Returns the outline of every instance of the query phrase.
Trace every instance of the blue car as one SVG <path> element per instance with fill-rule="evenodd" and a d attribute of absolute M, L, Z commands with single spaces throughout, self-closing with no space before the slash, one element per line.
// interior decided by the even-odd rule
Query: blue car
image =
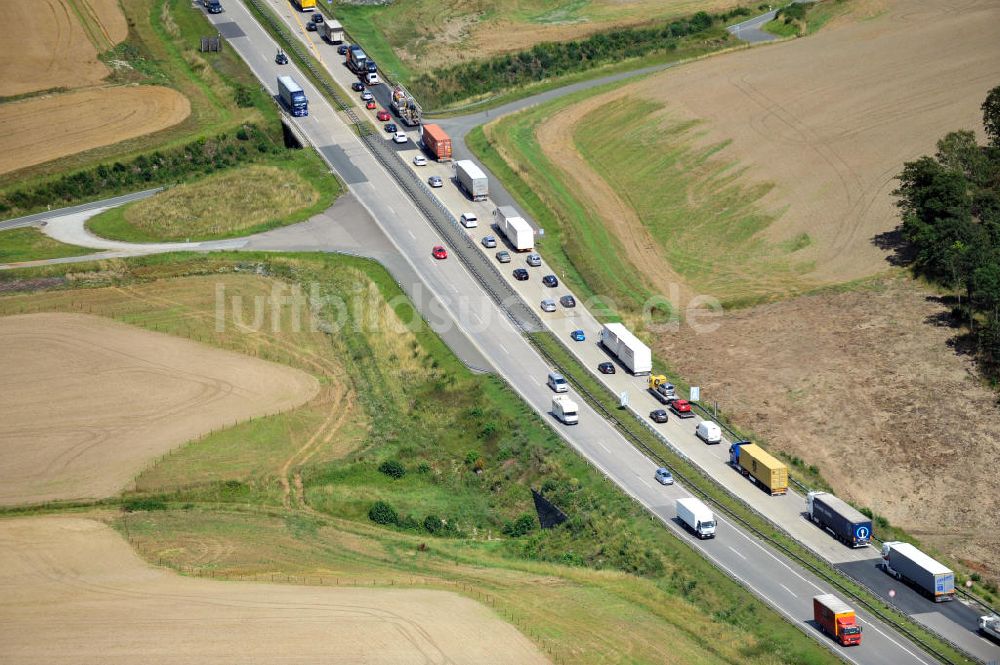
<path fill-rule="evenodd" d="M 574 330 L 571 334 L 571 338 L 575 341 L 581 342 L 586 340 L 584 330 Z"/>

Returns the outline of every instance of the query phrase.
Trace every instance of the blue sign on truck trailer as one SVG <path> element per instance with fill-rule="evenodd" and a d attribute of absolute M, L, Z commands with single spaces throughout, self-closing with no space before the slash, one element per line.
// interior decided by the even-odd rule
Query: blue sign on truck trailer
<path fill-rule="evenodd" d="M 842 500 L 830 494 L 823 492 L 808 492 L 807 497 L 807 512 L 812 521 L 830 532 L 839 540 L 847 545 L 855 548 L 864 547 L 869 544 L 872 534 L 872 520 Z"/>
<path fill-rule="evenodd" d="M 289 76 L 285 75 L 277 77 L 279 96 L 283 103 L 294 117 L 308 116 L 308 101 L 302 88 Z"/>

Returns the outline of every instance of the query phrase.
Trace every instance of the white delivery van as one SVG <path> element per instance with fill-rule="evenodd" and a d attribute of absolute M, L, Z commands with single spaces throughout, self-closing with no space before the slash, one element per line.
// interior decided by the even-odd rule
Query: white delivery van
<path fill-rule="evenodd" d="M 568 383 L 564 377 L 561 374 L 554 372 L 548 374 L 547 384 L 555 393 L 564 393 L 568 391 Z"/>
<path fill-rule="evenodd" d="M 722 438 L 721 429 L 718 424 L 712 421 L 702 421 L 698 423 L 696 430 L 696 435 L 706 443 L 713 444 L 721 443 Z"/>
<path fill-rule="evenodd" d="M 566 395 L 555 395 L 552 399 L 552 413 L 563 423 L 567 425 L 573 425 L 578 423 L 578 405 Z"/>
<path fill-rule="evenodd" d="M 478 225 L 478 218 L 476 214 L 471 212 L 466 212 L 461 214 L 460 223 L 466 228 L 476 228 Z"/>
<path fill-rule="evenodd" d="M 676 500 L 676 509 L 677 517 L 693 532 L 701 539 L 711 538 L 715 537 L 716 523 L 713 513 L 703 502 L 696 498 L 682 498 Z"/>

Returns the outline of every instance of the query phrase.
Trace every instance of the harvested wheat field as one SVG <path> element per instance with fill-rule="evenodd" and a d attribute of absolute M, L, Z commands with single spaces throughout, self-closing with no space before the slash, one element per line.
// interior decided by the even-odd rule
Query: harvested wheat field
<path fill-rule="evenodd" d="M 4 127 L 0 142 L 0 173 L 6 173 L 84 151 L 152 133 L 180 123 L 190 115 L 190 101 L 174 89 L 158 86 L 131 86 L 96 88 L 64 94 L 29 99 L 0 106 L 0 126 Z"/>
<path fill-rule="evenodd" d="M 990 88 L 1000 83 L 1000 41 L 992 28 L 1000 23 L 1000 4 L 990 0 L 970 0 L 945 4 L 931 0 L 857 2 L 854 16 L 838 19 L 814 36 L 711 58 L 673 69 L 589 100 L 553 116 L 540 130 L 542 150 L 576 182 L 572 188 L 607 219 L 635 266 L 649 266 L 654 252 L 692 288 L 725 298 L 777 297 L 818 285 L 850 280 L 886 270 L 885 254 L 872 239 L 899 223 L 891 193 L 903 162 L 935 150 L 935 141 L 947 131 L 966 128 L 982 132 L 979 106 Z M 595 151 L 585 161 L 573 146 L 584 152 L 601 119 L 620 112 L 629 117 L 610 130 L 624 136 L 630 157 L 615 161 L 614 155 Z M 654 190 L 644 191 L 630 174 L 645 167 L 633 159 L 639 149 L 652 161 L 675 149 L 678 154 L 661 173 L 643 173 L 642 183 L 659 180 L 665 187 L 685 186 L 687 195 L 667 201 Z M 595 187 L 580 172 L 594 168 L 608 185 Z M 728 260 L 705 263 L 712 247 L 724 248 Z M 739 215 L 730 215 L 735 207 L 746 206 Z"/>
<path fill-rule="evenodd" d="M 51 500 L 106 497 L 122 490 L 151 459 L 204 434 L 256 416 L 292 409 L 311 399 L 320 390 L 317 380 L 301 371 L 89 315 L 52 313 L 0 317 L 0 393 L 5 397 L 0 403 L 0 506 Z"/>
<path fill-rule="evenodd" d="M 82 518 L 42 517 L 0 520 L 0 651 L 0 662 L 66 662 L 107 665 L 135 663 L 139 653 L 143 663 L 195 664 L 209 662 L 258 663 L 363 663 L 376 664 L 439 663 L 527 664 L 548 662 L 527 639 L 480 604 L 451 593 L 426 590 L 327 588 L 186 578 L 145 564 L 113 530 L 98 522 Z"/>
<path fill-rule="evenodd" d="M 803 297 L 726 314 L 717 332 L 697 334 L 688 326 L 657 341 L 655 350 L 732 417 L 774 447 L 817 465 L 838 494 L 875 510 L 926 543 L 1000 579 L 1000 496 L 997 491 L 997 460 L 1000 455 L 1000 411 L 995 393 L 979 380 L 973 361 L 948 348 L 957 332 L 947 325 L 950 307 L 906 278 L 885 278 L 870 289 Z"/>

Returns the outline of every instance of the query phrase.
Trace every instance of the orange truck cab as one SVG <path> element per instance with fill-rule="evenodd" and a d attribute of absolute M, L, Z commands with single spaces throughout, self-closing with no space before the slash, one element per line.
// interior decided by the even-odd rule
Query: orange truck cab
<path fill-rule="evenodd" d="M 814 620 L 822 631 L 832 637 L 842 645 L 847 646 L 860 645 L 862 638 L 862 630 L 853 609 L 832 594 L 825 594 L 813 598 Z"/>

